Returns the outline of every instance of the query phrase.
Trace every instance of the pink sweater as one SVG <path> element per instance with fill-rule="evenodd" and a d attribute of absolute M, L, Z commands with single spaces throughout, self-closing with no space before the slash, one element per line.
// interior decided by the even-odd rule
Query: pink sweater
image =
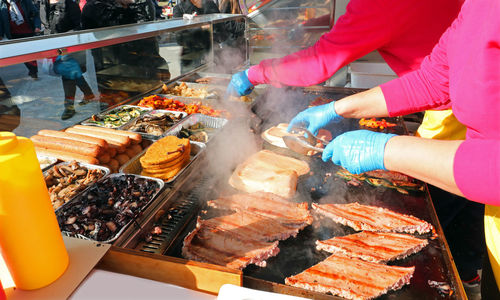
<path fill-rule="evenodd" d="M 463 0 L 351 0 L 344 15 L 340 17 L 331 31 L 323 35 L 317 43 L 311 47 L 281 58 L 264 60 L 258 65 L 250 67 L 248 75 L 250 82 L 254 84 L 262 84 L 267 83 L 279 87 L 283 85 L 294 86 L 309 86 L 323 82 L 329 78 L 340 68 L 374 50 L 378 50 L 387 63 L 399 76 L 418 68 L 423 58 L 428 55 L 442 34 L 455 18 L 459 11 Z"/>
<path fill-rule="evenodd" d="M 444 34 L 429 56 L 424 59 L 420 69 L 381 86 L 387 103 L 387 107 L 391 116 L 401 115 L 433 108 L 450 102 L 454 113 L 458 120 L 467 127 L 466 141 L 459 147 L 454 159 L 454 176 L 458 187 L 468 199 L 487 204 L 500 206 L 500 4 L 499 0 L 467 0 L 456 20 Z"/>

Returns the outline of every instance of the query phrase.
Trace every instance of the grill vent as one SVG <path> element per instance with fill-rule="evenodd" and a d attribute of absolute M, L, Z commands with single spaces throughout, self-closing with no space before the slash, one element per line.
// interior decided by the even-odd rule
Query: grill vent
<path fill-rule="evenodd" d="M 195 188 L 185 197 L 181 194 L 170 207 L 166 213 L 154 224 L 161 229 L 161 233 L 157 235 L 153 235 L 151 241 L 148 242 L 144 241 L 139 244 L 137 248 L 141 251 L 158 254 L 164 254 L 181 231 L 198 212 L 204 190 L 209 183 L 208 178 L 201 178 L 197 183 L 197 187 Z"/>

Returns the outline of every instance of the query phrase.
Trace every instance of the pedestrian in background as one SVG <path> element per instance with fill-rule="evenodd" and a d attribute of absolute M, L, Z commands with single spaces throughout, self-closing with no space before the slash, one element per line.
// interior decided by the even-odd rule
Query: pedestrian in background
<path fill-rule="evenodd" d="M 0 41 L 5 37 L 9 39 L 17 39 L 35 36 L 34 35 L 41 32 L 41 22 L 38 8 L 34 4 L 33 0 L 0 0 Z M 38 67 L 36 61 L 25 62 L 25 64 L 29 72 L 28 75 L 34 79 L 38 78 Z"/>

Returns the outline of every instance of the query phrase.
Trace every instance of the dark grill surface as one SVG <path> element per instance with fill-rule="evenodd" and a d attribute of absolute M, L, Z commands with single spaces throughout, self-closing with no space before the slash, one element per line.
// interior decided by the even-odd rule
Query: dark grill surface
<path fill-rule="evenodd" d="M 429 245 L 418 253 L 405 259 L 389 263 L 400 266 L 417 266 L 410 284 L 397 291 L 391 291 L 379 299 L 460 299 L 465 298 L 458 286 L 458 277 L 451 264 L 451 257 L 447 248 L 431 202 L 427 192 L 415 192 L 405 195 L 393 189 L 371 186 L 366 183 L 356 186 L 348 185 L 345 180 L 334 174 L 340 168 L 330 163 L 323 163 L 319 157 L 305 158 L 310 165 L 313 174 L 303 176 L 299 181 L 296 194 L 292 201 L 313 203 L 357 203 L 384 207 L 400 213 L 410 214 L 429 222 L 436 228 L 438 237 L 433 239 L 431 233 L 419 237 L 428 239 Z M 284 278 L 299 273 L 326 258 L 329 254 L 315 249 L 315 241 L 355 233 L 351 228 L 315 216 L 315 222 L 300 232 L 296 238 L 290 238 L 279 243 L 280 252 L 277 256 L 267 260 L 267 267 L 263 268 L 252 265 L 244 269 L 245 285 L 254 288 L 316 298 L 338 298 L 331 296 L 310 292 L 296 288 L 284 286 Z M 168 246 L 158 252 L 154 245 L 156 240 L 142 246 L 143 251 L 166 254 L 180 258 L 183 238 L 195 227 L 197 214 L 205 218 L 218 214 L 210 209 L 208 214 L 203 213 L 206 201 L 217 198 L 222 193 L 237 191 L 228 186 L 226 178 L 213 179 L 209 175 L 197 182 L 196 187 L 185 197 L 180 197 L 170 208 L 171 219 L 162 221 L 161 225 L 166 235 L 158 239 L 168 240 Z M 338 99 L 353 93 L 351 90 L 331 92 L 315 90 L 306 94 L 303 90 L 281 91 L 269 91 L 267 96 L 285 93 L 288 106 L 281 110 L 266 108 L 267 104 L 260 106 L 262 102 L 257 101 L 253 111 L 263 120 L 273 120 L 263 124 L 262 130 L 281 122 L 288 122 L 291 117 L 306 107 L 308 103 L 319 95 Z M 334 137 L 344 131 L 359 129 L 358 120 L 346 120 L 331 129 Z M 448 283 L 455 292 L 450 296 L 444 296 L 428 285 L 428 280 Z M 400 134 L 406 132 L 403 121 L 391 119 L 400 123 L 395 132 Z M 273 148 L 285 154 L 294 156 L 286 150 Z"/>

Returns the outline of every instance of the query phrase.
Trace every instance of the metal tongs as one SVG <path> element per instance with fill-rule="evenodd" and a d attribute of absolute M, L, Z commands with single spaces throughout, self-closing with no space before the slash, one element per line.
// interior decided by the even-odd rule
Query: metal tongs
<path fill-rule="evenodd" d="M 293 151 L 303 155 L 307 155 L 309 151 L 314 150 L 312 151 L 323 152 L 324 149 L 314 146 L 320 143 L 325 147 L 328 143 L 328 142 L 314 135 L 306 129 L 301 127 L 293 126 L 290 132 L 297 135 L 287 135 L 283 136 L 283 140 L 286 146 Z"/>

